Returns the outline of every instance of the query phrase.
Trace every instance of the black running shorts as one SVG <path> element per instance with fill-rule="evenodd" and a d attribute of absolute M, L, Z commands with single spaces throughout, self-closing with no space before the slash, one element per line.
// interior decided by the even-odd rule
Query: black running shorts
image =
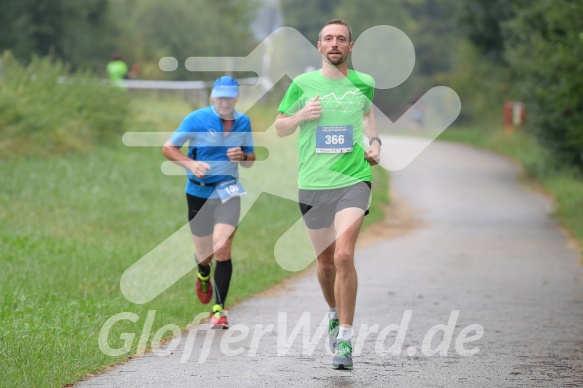
<path fill-rule="evenodd" d="M 214 229 L 214 225 L 219 223 L 231 225 L 237 227 L 239 221 L 241 198 L 237 197 L 229 199 L 226 203 L 222 203 L 220 198 L 214 198 L 210 199 L 193 196 L 187 193 L 188 213 L 188 218 L 192 234 L 198 236 L 207 236 L 212 234 Z"/>

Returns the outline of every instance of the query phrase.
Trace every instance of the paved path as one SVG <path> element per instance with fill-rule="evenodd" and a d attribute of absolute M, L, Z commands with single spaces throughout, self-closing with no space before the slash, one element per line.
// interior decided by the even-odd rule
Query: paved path
<path fill-rule="evenodd" d="M 80 383 L 84 387 L 192 387 L 196 386 L 249 387 L 299 386 L 306 387 L 366 386 L 385 387 L 583 387 L 583 270 L 576 251 L 568 246 L 568 239 L 549 216 L 553 206 L 547 198 L 518 183 L 519 170 L 512 162 L 491 153 L 456 144 L 436 142 L 405 169 L 392 174 L 392 188 L 397 198 L 404 199 L 413 211 L 398 220 L 388 219 L 387 230 L 398 231 L 413 224 L 418 226 L 404 234 L 365 245 L 357 250 L 356 259 L 360 282 L 355 323 L 358 352 L 353 372 L 331 370 L 324 336 L 318 339 L 318 329 L 323 330 L 324 306 L 313 270 L 268 295 L 258 296 L 236 306 L 230 312 L 231 322 L 241 324 L 227 331 L 206 331 L 200 326 L 193 344 L 183 335 L 177 348 L 167 354 L 145 354 L 101 375 Z M 294 340 L 293 331 L 307 321 L 311 318 L 304 337 L 302 329 Z M 415 140 L 392 138 L 397 146 Z M 400 354 L 391 354 L 390 347 L 396 343 Z M 446 355 L 430 354 L 441 349 Z M 318 342 L 311 348 L 309 340 Z"/>

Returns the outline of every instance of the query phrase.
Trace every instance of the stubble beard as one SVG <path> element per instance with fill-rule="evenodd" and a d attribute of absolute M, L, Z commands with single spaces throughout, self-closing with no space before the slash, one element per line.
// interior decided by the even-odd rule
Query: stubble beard
<path fill-rule="evenodd" d="M 335 60 L 332 60 L 331 55 L 339 55 L 337 54 L 327 54 L 326 57 L 327 61 L 331 64 L 335 66 L 338 66 L 345 62 L 347 58 L 344 55 L 340 54 L 339 58 Z"/>

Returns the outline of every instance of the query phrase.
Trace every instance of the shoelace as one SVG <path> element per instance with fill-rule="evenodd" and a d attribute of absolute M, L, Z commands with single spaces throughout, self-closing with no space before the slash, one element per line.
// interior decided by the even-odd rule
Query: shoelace
<path fill-rule="evenodd" d="M 209 282 L 208 281 L 208 276 L 207 279 L 202 279 L 202 277 L 199 272 L 199 274 L 198 277 L 200 281 L 200 287 L 202 292 L 207 292 L 208 290 L 208 286 Z"/>
<path fill-rule="evenodd" d="M 207 292 L 208 290 L 208 282 L 206 281 L 202 281 L 201 279 L 200 286 L 202 292 Z"/>
<path fill-rule="evenodd" d="M 336 349 L 337 356 L 344 357 L 351 355 L 353 349 L 350 343 L 344 341 L 339 343 Z"/>
<path fill-rule="evenodd" d="M 339 320 L 337 319 L 330 319 L 329 322 L 328 333 L 330 333 L 336 329 L 339 325 Z"/>

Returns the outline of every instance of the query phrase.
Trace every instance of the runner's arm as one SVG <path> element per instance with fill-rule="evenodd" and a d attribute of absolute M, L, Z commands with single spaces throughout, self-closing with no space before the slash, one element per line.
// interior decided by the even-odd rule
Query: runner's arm
<path fill-rule="evenodd" d="M 246 167 L 248 168 L 252 166 L 254 161 L 256 160 L 256 156 L 254 152 L 244 152 L 242 147 L 235 147 L 227 149 L 227 156 L 231 162 L 239 162 L 242 167 Z"/>
<path fill-rule="evenodd" d="M 376 126 L 376 121 L 374 115 L 372 107 L 368 112 L 363 114 L 363 131 L 370 141 L 373 137 L 378 137 L 378 134 Z M 368 161 L 373 166 L 380 162 L 380 150 L 381 144 L 377 141 L 373 141 L 370 145 L 366 147 L 365 156 Z"/>
<path fill-rule="evenodd" d="M 279 137 L 284 137 L 293 134 L 302 121 L 300 113 L 302 111 L 298 111 L 297 113 L 292 116 L 288 116 L 280 113 L 277 117 L 274 124 L 275 124 L 276 132 Z"/>
<path fill-rule="evenodd" d="M 244 153 L 244 158 L 241 162 L 240 160 L 240 165 L 243 167 L 249 168 L 249 167 L 253 166 L 255 159 L 256 161 L 256 156 L 254 152 L 249 152 L 251 153 Z"/>
<path fill-rule="evenodd" d="M 291 116 L 280 113 L 277 117 L 275 121 L 276 132 L 278 136 L 283 137 L 293 134 L 297 128 L 303 121 L 312 120 L 316 120 L 321 116 L 322 112 L 321 103 L 318 101 L 320 96 L 317 94 L 314 98 L 310 99 L 304 107 Z"/>
<path fill-rule="evenodd" d="M 378 137 L 378 134 L 376 126 L 376 121 L 374 115 L 372 107 L 371 109 L 369 109 L 367 113 L 363 113 L 363 130 L 366 136 L 370 139 L 374 137 Z M 375 143 L 374 141 L 373 144 Z"/>
<path fill-rule="evenodd" d="M 202 178 L 210 167 L 207 163 L 194 160 L 190 158 L 181 152 L 179 147 L 175 145 L 168 140 L 163 147 L 162 152 L 166 158 L 183 167 L 191 171 L 197 178 Z"/>

